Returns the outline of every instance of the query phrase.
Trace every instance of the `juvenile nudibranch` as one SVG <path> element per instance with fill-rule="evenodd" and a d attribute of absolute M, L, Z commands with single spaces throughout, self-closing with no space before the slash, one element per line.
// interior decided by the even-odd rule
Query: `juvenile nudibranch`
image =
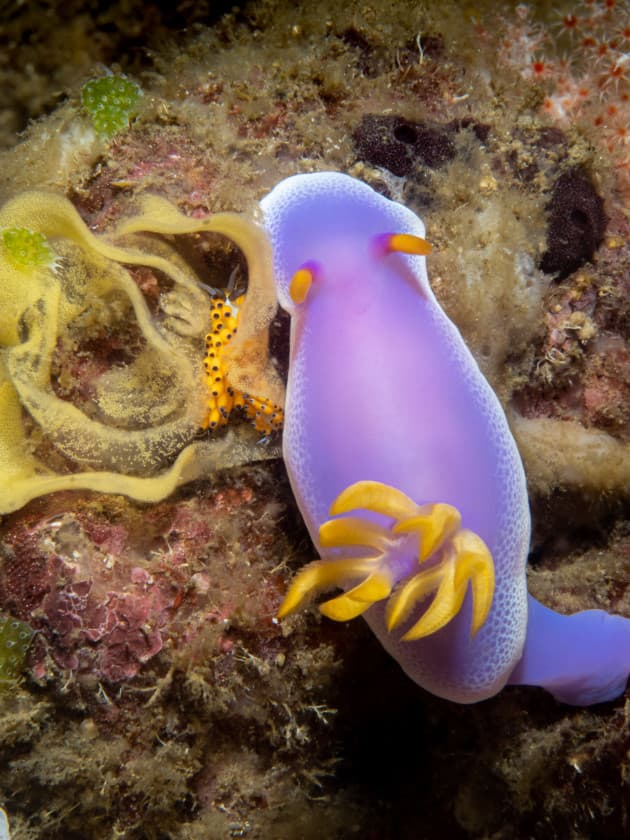
<path fill-rule="evenodd" d="M 294 579 L 278 614 L 281 618 L 296 609 L 314 592 L 339 587 L 343 591 L 319 607 L 325 615 L 340 621 L 362 614 L 381 642 L 413 680 L 435 694 L 464 704 L 496 694 L 507 683 L 542 685 L 564 702 L 586 704 L 612 699 L 623 691 L 630 668 L 630 620 L 595 609 L 563 617 L 527 596 L 525 572 L 530 533 L 530 518 L 524 469 L 502 408 L 456 328 L 440 307 L 428 283 L 424 257 L 430 250 L 421 220 L 405 207 L 383 197 L 361 182 L 338 172 L 292 176 L 277 185 L 261 204 L 272 245 L 278 298 L 291 317 L 291 356 L 287 392 L 283 449 L 292 488 L 321 559 L 305 567 Z"/>
<path fill-rule="evenodd" d="M 205 378 L 208 390 L 207 409 L 201 427 L 213 430 L 228 423 L 228 419 L 234 409 L 241 409 L 245 415 L 254 425 L 257 431 L 269 434 L 281 428 L 283 421 L 283 410 L 267 398 L 249 395 L 231 385 L 226 370 L 223 356 L 225 348 L 237 332 L 240 318 L 240 309 L 245 297 L 240 295 L 233 302 L 219 293 L 211 299 L 211 331 L 206 336 Z"/>

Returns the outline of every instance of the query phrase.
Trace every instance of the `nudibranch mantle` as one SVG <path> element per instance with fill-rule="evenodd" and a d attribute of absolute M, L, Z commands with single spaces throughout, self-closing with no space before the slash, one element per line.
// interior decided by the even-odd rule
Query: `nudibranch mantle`
<path fill-rule="evenodd" d="M 293 611 L 312 590 L 339 586 L 343 593 L 322 605 L 322 613 L 341 621 L 362 614 L 383 645 L 414 681 L 435 694 L 464 704 L 492 696 L 509 682 L 543 685 L 562 701 L 585 704 L 611 698 L 622 692 L 630 666 L 630 621 L 595 610 L 562 617 L 527 597 L 525 571 L 531 524 L 522 462 L 502 408 L 456 328 L 443 311 L 429 286 L 425 264 L 424 225 L 414 213 L 346 174 L 329 172 L 289 177 L 260 202 L 272 247 L 278 299 L 291 316 L 291 356 L 287 390 L 283 451 L 292 489 L 321 559 L 295 576 L 279 615 Z M 596 644 L 583 643 L 592 630 Z M 575 633 L 580 651 L 570 645 Z"/>

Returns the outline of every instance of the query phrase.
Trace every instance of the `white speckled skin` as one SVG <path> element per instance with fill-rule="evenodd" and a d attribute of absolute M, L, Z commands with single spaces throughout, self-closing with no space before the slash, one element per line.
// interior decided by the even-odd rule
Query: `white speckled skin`
<path fill-rule="evenodd" d="M 530 518 L 523 467 L 503 410 L 453 323 L 447 318 L 429 287 L 424 258 L 394 254 L 376 258 L 371 244 L 375 234 L 408 233 L 424 237 L 423 223 L 408 209 L 385 198 L 360 181 L 336 172 L 294 176 L 283 181 L 262 201 L 265 224 L 272 243 L 279 302 L 292 315 L 291 354 L 283 447 L 292 488 L 316 546 L 319 525 L 329 517 L 330 504 L 345 487 L 359 480 L 374 480 L 395 486 L 419 503 L 446 501 L 462 513 L 462 526 L 478 533 L 488 545 L 496 566 L 496 590 L 489 618 L 473 640 L 470 636 L 471 608 L 469 593 L 461 613 L 437 634 L 410 643 L 399 638 L 427 605 L 419 604 L 409 621 L 391 634 L 384 627 L 384 603 L 374 604 L 364 616 L 375 633 L 412 679 L 435 694 L 461 703 L 474 702 L 500 691 L 522 654 L 527 622 L 525 568 L 530 532 Z M 295 270 L 314 259 L 321 268 L 304 303 L 295 305 L 287 291 Z"/>

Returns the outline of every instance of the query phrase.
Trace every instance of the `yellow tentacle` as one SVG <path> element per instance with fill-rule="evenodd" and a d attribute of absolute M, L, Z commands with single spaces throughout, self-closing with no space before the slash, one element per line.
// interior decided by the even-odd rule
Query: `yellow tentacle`
<path fill-rule="evenodd" d="M 401 637 L 405 641 L 413 641 L 435 633 L 446 625 L 460 611 L 465 595 L 465 585 L 455 586 L 455 559 L 449 558 L 442 567 L 442 578 L 433 601 L 419 620 Z"/>
<path fill-rule="evenodd" d="M 339 596 L 324 603 L 320 607 L 320 611 L 329 618 L 339 621 L 346 621 L 358 616 L 368 609 L 372 604 L 389 596 L 392 587 L 390 578 L 382 572 L 373 572 L 363 582 Z"/>
<path fill-rule="evenodd" d="M 401 638 L 406 641 L 419 639 L 439 631 L 460 612 L 470 583 L 472 598 L 471 635 L 475 635 L 487 619 L 492 603 L 495 581 L 494 563 L 489 550 L 481 538 L 472 531 L 461 528 L 461 515 L 454 506 L 444 503 L 418 505 L 402 491 L 376 481 L 360 481 L 347 487 L 333 502 L 330 513 L 338 518 L 325 521 L 319 528 L 319 541 L 322 549 L 353 549 L 362 556 L 338 558 L 331 556 L 308 565 L 294 578 L 277 616 L 282 618 L 300 607 L 306 598 L 315 592 L 336 586 L 344 588 L 353 583 L 352 588 L 320 605 L 321 613 L 335 620 L 345 621 L 362 614 L 375 602 L 389 598 L 386 613 L 387 628 L 391 632 L 408 620 L 414 607 L 433 596 L 419 619 Z M 408 563 L 402 551 L 416 553 L 421 569 L 391 595 L 394 584 L 401 576 L 401 562 Z M 388 527 L 358 515 L 344 515 L 361 508 L 394 520 Z M 406 544 L 402 538 L 415 533 L 419 536 L 417 549 L 412 538 Z"/>
<path fill-rule="evenodd" d="M 388 630 L 392 631 L 407 619 L 411 611 L 416 604 L 436 590 L 439 586 L 443 576 L 443 570 L 441 564 L 422 571 L 415 575 L 396 592 L 388 604 L 387 617 Z"/>
<path fill-rule="evenodd" d="M 471 635 L 475 635 L 487 619 L 492 603 L 495 584 L 495 573 L 493 560 L 489 550 L 484 542 L 478 535 L 471 531 L 463 529 L 458 532 L 453 539 L 453 546 L 457 556 L 456 585 L 462 584 L 465 588 L 469 579 L 471 586 L 473 607 L 471 629 Z"/>
<path fill-rule="evenodd" d="M 423 561 L 441 547 L 441 545 L 457 531 L 461 524 L 461 516 L 455 507 L 442 503 L 420 506 L 417 514 L 399 522 L 391 529 L 395 533 L 403 533 L 413 531 L 418 531 L 421 537 L 419 560 Z"/>
<path fill-rule="evenodd" d="M 349 546 L 363 546 L 382 552 L 387 540 L 389 532 L 386 528 L 363 518 L 347 516 L 339 519 L 328 520 L 321 525 L 319 531 L 319 541 L 322 548 Z"/>
<path fill-rule="evenodd" d="M 397 520 L 412 516 L 418 511 L 418 506 L 403 492 L 395 488 L 376 481 L 359 481 L 349 486 L 337 496 L 330 509 L 330 515 L 337 515 L 361 508 L 372 511 Z"/>
<path fill-rule="evenodd" d="M 310 563 L 301 570 L 292 581 L 278 613 L 278 618 L 283 618 L 300 607 L 305 599 L 316 592 L 344 584 L 351 580 L 369 575 L 373 567 L 373 561 L 362 558 L 345 558 L 337 560 L 321 560 Z"/>

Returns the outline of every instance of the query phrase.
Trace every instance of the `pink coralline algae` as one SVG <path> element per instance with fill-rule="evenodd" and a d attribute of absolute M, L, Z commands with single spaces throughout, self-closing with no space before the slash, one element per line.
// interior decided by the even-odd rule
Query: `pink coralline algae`
<path fill-rule="evenodd" d="M 125 541 L 121 526 L 110 526 L 108 534 L 105 522 L 96 520 L 94 529 L 91 517 L 81 514 L 63 513 L 47 520 L 19 525 L 10 530 L 6 540 L 10 547 L 0 575 L 0 591 L 3 603 L 17 615 L 40 631 L 40 638 L 59 667 L 83 673 L 93 672 L 98 678 L 114 682 L 130 678 L 163 647 L 162 630 L 183 583 L 177 580 L 177 569 L 159 570 L 153 575 L 142 569 L 140 573 L 124 561 Z M 40 662 L 35 673 L 44 673 Z"/>
<path fill-rule="evenodd" d="M 186 650 L 186 661 L 203 660 L 211 653 L 226 654 L 234 644 L 225 634 L 237 615 L 238 621 L 249 621 L 272 628 L 271 620 L 277 601 L 279 583 L 272 578 L 263 580 L 242 558 L 256 556 L 273 537 L 265 531 L 275 520 L 258 511 L 258 523 L 251 522 L 252 490 L 246 487 L 224 489 L 185 501 L 166 502 L 146 510 L 116 498 L 108 502 L 83 500 L 69 508 L 67 494 L 60 494 L 51 501 L 19 517 L 7 528 L 1 548 L 4 557 L 0 571 L 0 603 L 10 614 L 30 624 L 38 633 L 31 664 L 33 675 L 43 679 L 54 666 L 74 674 L 84 685 L 95 685 L 97 680 L 114 685 L 134 676 L 167 645 L 170 651 Z"/>
<path fill-rule="evenodd" d="M 103 642 L 103 650 L 96 667 L 105 679 L 114 682 L 134 676 L 142 664 L 154 656 L 162 647 L 162 639 L 159 629 L 164 620 L 159 621 L 164 608 L 173 604 L 160 603 L 162 593 L 158 590 L 156 599 L 155 592 L 148 596 L 143 593 L 133 592 L 118 594 L 110 591 L 102 603 L 97 603 L 96 598 L 91 597 L 91 581 L 85 580 L 67 584 L 64 590 L 50 593 L 42 604 L 42 611 L 48 623 L 62 640 L 67 640 L 68 654 L 66 661 L 57 649 L 57 662 L 72 669 L 78 668 L 80 663 L 78 655 L 72 651 L 77 635 L 83 634 L 86 642 Z"/>

